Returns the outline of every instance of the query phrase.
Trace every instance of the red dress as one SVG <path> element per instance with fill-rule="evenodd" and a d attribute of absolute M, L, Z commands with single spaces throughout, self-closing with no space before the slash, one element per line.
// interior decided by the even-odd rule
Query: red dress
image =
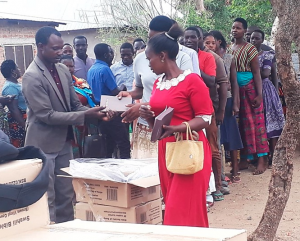
<path fill-rule="evenodd" d="M 159 141 L 158 154 L 159 172 L 162 192 L 166 206 L 165 209 L 164 225 L 187 226 L 208 227 L 208 221 L 206 203 L 206 192 L 208 188 L 211 171 L 211 165 L 212 159 L 210 147 L 203 131 L 199 131 L 199 140 L 204 142 L 204 169 L 192 175 L 185 175 L 173 174 L 166 169 L 166 164 L 165 155 L 167 142 L 175 142 L 174 136 L 169 137 Z M 160 90 L 157 86 L 158 80 L 154 83 L 152 95 L 150 101 L 151 110 L 157 115 L 161 113 L 166 107 L 170 107 L 174 108 L 174 113 L 171 121 L 171 125 L 179 125 L 183 122 L 192 120 L 195 116 L 206 115 L 210 115 L 214 112 L 208 89 L 202 79 L 196 74 L 188 74 L 177 86 L 173 86 L 168 90 Z"/>

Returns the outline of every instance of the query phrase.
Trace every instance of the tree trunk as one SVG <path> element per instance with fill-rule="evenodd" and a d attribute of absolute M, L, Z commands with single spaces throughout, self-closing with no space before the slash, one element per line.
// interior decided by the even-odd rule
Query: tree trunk
<path fill-rule="evenodd" d="M 248 238 L 248 241 L 270 241 L 274 240 L 277 230 L 290 194 L 293 171 L 293 158 L 299 141 L 300 129 L 299 123 L 300 119 L 300 83 L 296 80 L 296 75 L 291 62 L 291 44 L 298 36 L 298 31 L 300 4 L 300 0 L 270 0 L 276 12 L 279 19 L 278 29 L 275 38 L 276 56 L 279 75 L 284 88 L 287 105 L 287 115 L 286 124 L 282 134 L 278 142 L 274 153 L 271 180 L 269 186 L 269 197 L 262 217 L 258 227 Z"/>
<path fill-rule="evenodd" d="M 275 46 L 275 37 L 278 27 L 279 20 L 278 17 L 276 17 L 273 23 L 271 33 L 270 40 L 271 46 Z"/>
<path fill-rule="evenodd" d="M 300 74 L 300 36 L 298 36 L 298 37 L 295 41 L 296 47 L 297 49 L 298 61 L 297 65 L 298 63 L 298 72 L 296 74 L 298 79 L 300 78 L 298 77 Z"/>
<path fill-rule="evenodd" d="M 195 0 L 195 1 L 197 12 L 200 12 L 201 13 L 205 11 L 204 2 L 204 0 Z"/>

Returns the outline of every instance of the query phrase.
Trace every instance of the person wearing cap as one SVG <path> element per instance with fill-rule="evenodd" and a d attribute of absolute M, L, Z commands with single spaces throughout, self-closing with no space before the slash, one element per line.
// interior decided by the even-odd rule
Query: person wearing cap
<path fill-rule="evenodd" d="M 125 122 L 131 122 L 136 119 L 139 118 L 137 124 L 134 135 L 133 144 L 132 158 L 153 158 L 157 156 L 157 143 L 150 143 L 151 129 L 146 121 L 139 117 L 139 108 L 142 103 L 147 103 L 151 100 L 150 99 L 154 83 L 158 76 L 154 73 L 149 66 L 149 61 L 146 57 L 145 52 L 141 52 L 143 53 L 138 54 L 134 60 L 133 66 L 135 79 L 136 83 L 135 87 L 131 92 L 122 91 L 118 94 L 119 98 L 131 95 L 133 99 L 137 100 L 142 98 L 141 103 L 130 105 L 131 108 L 122 114 L 123 120 Z M 173 21 L 169 18 L 165 16 L 160 15 L 152 19 L 149 25 L 149 30 L 148 35 L 149 39 L 158 34 L 166 32 L 173 26 Z M 189 70 L 193 71 L 193 67 L 191 59 L 187 54 L 180 50 L 176 57 L 176 62 L 178 66 L 181 70 Z"/>
<path fill-rule="evenodd" d="M 24 74 L 22 84 L 22 90 L 28 107 L 27 116 L 25 146 L 34 146 L 39 148 L 44 152 L 49 163 L 49 177 L 48 198 L 50 217 L 51 222 L 56 223 L 69 221 L 74 219 L 74 211 L 72 203 L 74 195 L 72 184 L 72 180 L 68 178 L 59 177 L 59 175 L 65 175 L 61 169 L 69 166 L 69 160 L 73 159 L 72 148 L 71 142 L 74 138 L 72 125 L 84 125 L 85 121 L 90 121 L 96 119 L 109 120 L 112 116 L 112 112 L 105 113 L 101 112 L 105 107 L 86 108 L 81 104 L 76 94 L 72 84 L 72 77 L 67 67 L 59 62 L 62 55 L 63 47 L 63 41 L 60 34 L 55 28 L 49 27 L 43 27 L 37 31 L 35 38 L 37 49 L 37 55 Z"/>

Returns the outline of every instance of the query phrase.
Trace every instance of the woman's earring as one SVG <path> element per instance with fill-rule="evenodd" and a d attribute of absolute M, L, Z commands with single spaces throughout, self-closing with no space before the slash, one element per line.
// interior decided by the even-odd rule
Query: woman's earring
<path fill-rule="evenodd" d="M 161 60 L 162 64 L 164 61 L 162 58 Z"/>

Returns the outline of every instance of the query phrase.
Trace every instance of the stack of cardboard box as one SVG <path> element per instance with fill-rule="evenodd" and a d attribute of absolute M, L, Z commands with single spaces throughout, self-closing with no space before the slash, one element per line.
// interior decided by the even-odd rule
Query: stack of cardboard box
<path fill-rule="evenodd" d="M 5 240 L 3 238 L 16 233 L 21 233 L 30 230 L 45 226 L 49 224 L 49 213 L 46 193 L 42 198 L 35 203 L 27 207 L 12 210 L 8 212 L 0 212 L 0 240 Z M 0 165 L 0 184 L 20 185 L 28 182 L 32 182 L 39 174 L 42 168 L 42 161 L 39 159 L 30 159 L 26 160 L 18 160 L 3 164 Z"/>
<path fill-rule="evenodd" d="M 144 224 L 157 224 L 162 222 L 161 197 L 160 192 L 159 177 L 157 176 L 143 178 L 126 183 L 91 179 L 80 178 L 72 175 L 74 189 L 76 194 L 76 198 L 78 202 L 76 205 L 76 218 L 86 221 L 97 221 L 118 222 Z M 66 168 L 64 171 L 69 172 Z"/>

